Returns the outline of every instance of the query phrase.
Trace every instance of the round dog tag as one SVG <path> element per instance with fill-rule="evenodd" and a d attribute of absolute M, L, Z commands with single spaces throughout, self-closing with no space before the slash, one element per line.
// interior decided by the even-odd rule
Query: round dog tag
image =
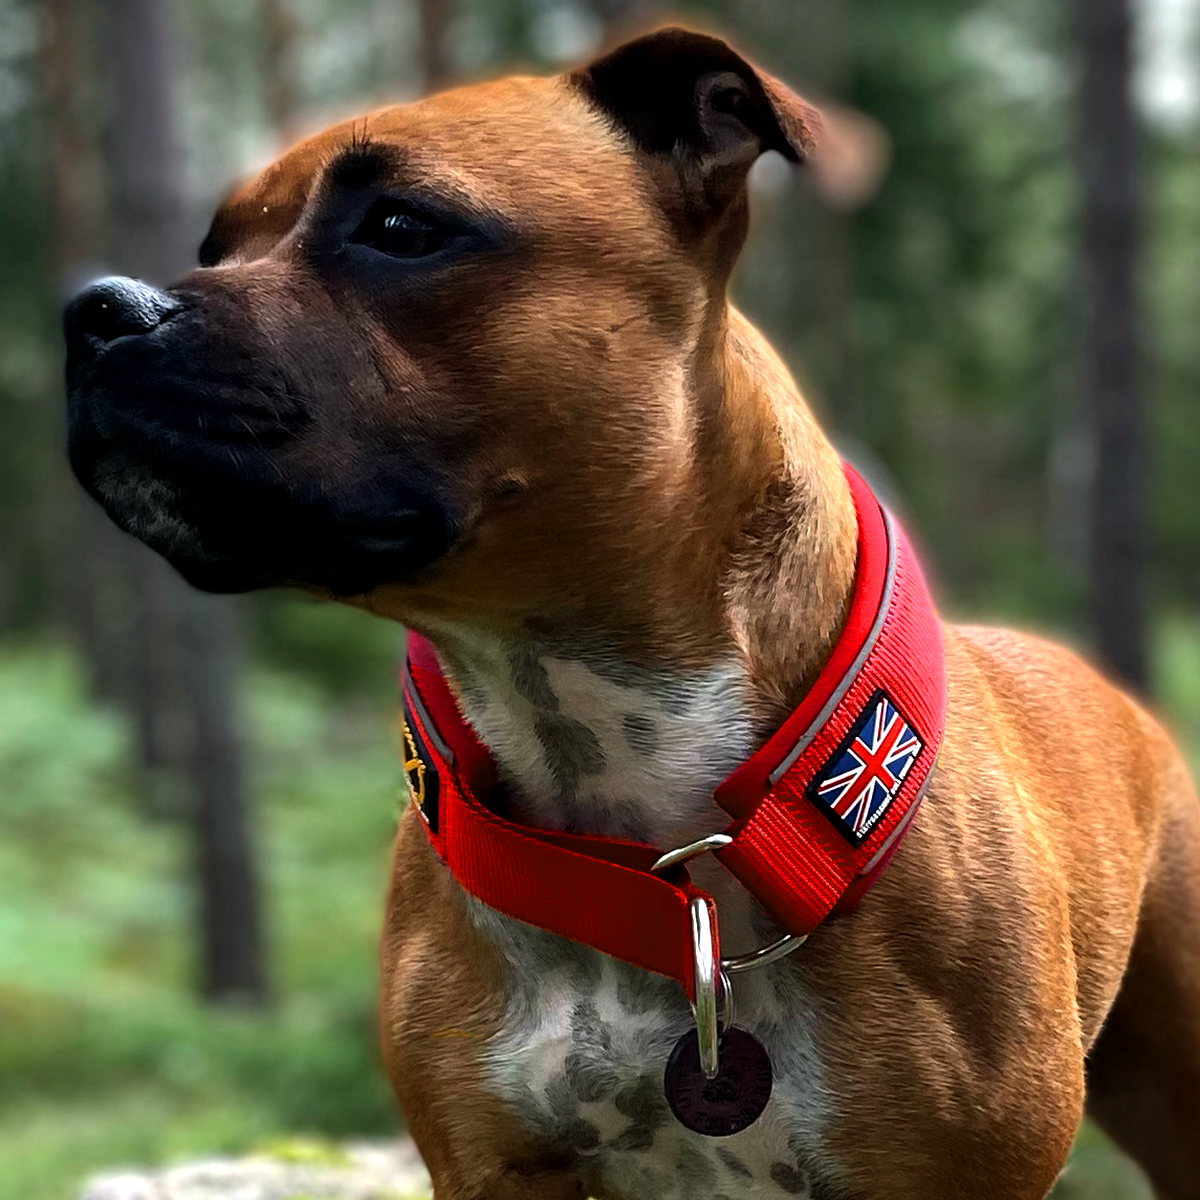
<path fill-rule="evenodd" d="M 754 1036 L 742 1029 L 730 1028 L 719 1037 L 719 1074 L 711 1080 L 705 1078 L 700 1066 L 698 1042 L 694 1030 L 684 1034 L 672 1049 L 664 1074 L 664 1091 L 670 1107 L 676 1118 L 690 1130 L 711 1137 L 727 1136 L 740 1132 L 755 1122 L 766 1107 L 772 1088 L 772 1070 L 767 1052 Z"/>

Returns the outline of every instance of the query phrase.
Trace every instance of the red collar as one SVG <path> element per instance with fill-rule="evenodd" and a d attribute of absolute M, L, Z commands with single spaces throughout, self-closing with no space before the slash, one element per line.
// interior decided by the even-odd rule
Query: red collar
<path fill-rule="evenodd" d="M 844 629 L 817 681 L 779 731 L 715 790 L 714 799 L 733 819 L 725 832 L 732 840 L 714 853 L 789 934 L 806 936 L 831 914 L 856 905 L 902 841 L 921 800 L 942 739 L 946 694 L 941 627 L 916 560 L 904 535 L 857 473 L 846 467 L 859 525 L 857 576 Z M 485 806 L 497 778 L 491 756 L 462 719 L 430 644 L 410 631 L 404 689 L 409 778 L 432 845 L 460 884 L 488 907 L 681 982 L 694 1002 L 696 994 L 696 962 L 690 907 L 695 900 L 707 906 L 714 935 L 717 915 L 711 898 L 693 886 L 683 865 L 657 874 L 650 871 L 663 850 L 627 841 L 538 830 L 503 819 Z"/>

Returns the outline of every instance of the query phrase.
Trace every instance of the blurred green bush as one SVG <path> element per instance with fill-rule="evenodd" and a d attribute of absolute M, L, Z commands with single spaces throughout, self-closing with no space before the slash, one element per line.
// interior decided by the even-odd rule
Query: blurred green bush
<path fill-rule="evenodd" d="M 190 950 L 192 939 L 186 830 L 182 822 L 149 818 L 136 809 L 130 747 L 120 721 L 90 705 L 73 659 L 61 645 L 33 642 L 0 654 L 0 936 L 0 1200 L 62 1200 L 85 1172 L 102 1167 L 158 1162 L 181 1155 L 245 1151 L 265 1139 L 298 1132 L 332 1136 L 394 1133 L 399 1125 L 375 1047 L 376 942 L 401 779 L 395 758 L 392 666 L 399 633 L 379 622 L 378 686 L 348 697 L 333 672 L 323 683 L 272 664 L 250 673 L 247 698 L 271 939 L 275 1006 L 264 1014 L 203 1008 L 192 996 Z M 312 639 L 338 644 L 337 615 L 362 627 L 367 620 L 298 604 L 299 621 L 313 621 Z"/>

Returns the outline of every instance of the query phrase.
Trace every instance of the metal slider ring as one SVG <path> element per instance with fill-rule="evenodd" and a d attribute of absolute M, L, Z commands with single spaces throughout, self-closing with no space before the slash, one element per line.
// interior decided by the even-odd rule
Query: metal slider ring
<path fill-rule="evenodd" d="M 661 855 L 650 868 L 651 873 L 658 874 L 685 863 L 705 853 L 724 848 L 733 843 L 733 838 L 725 834 L 718 833 L 710 835 Z"/>
<path fill-rule="evenodd" d="M 807 941 L 808 935 L 796 935 L 786 934 L 769 945 L 741 955 L 721 959 L 718 965 L 721 973 L 731 975 L 774 963 L 796 950 Z M 735 840 L 729 835 L 718 833 L 705 837 L 664 854 L 657 859 L 650 869 L 652 873 L 660 873 L 681 865 L 703 854 L 723 849 Z"/>
<path fill-rule="evenodd" d="M 793 935 L 787 934 L 766 946 L 744 954 L 719 960 L 722 972 L 732 975 L 758 967 L 769 965 L 787 956 L 805 943 L 809 935 Z"/>

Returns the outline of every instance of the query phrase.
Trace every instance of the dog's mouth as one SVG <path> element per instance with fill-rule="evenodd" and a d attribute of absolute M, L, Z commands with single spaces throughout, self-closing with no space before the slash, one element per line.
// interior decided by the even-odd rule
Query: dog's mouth
<path fill-rule="evenodd" d="M 435 489 L 422 482 L 419 470 L 391 455 L 376 455 L 370 465 L 339 463 L 326 476 L 321 469 L 321 455 L 305 444 L 306 421 L 281 422 L 234 406 L 213 405 L 209 381 L 182 380 L 176 388 L 159 378 L 148 395 L 145 386 L 115 388 L 92 382 L 69 393 L 69 456 L 75 476 L 117 525 L 163 555 L 192 585 L 210 592 L 239 592 L 279 585 L 313 587 L 338 596 L 360 595 L 385 582 L 410 581 L 443 557 L 455 542 L 455 524 Z"/>
<path fill-rule="evenodd" d="M 341 489 L 334 495 L 318 484 L 306 487 L 286 482 L 261 457 L 249 454 L 225 462 L 203 443 L 186 460 L 145 444 L 118 443 L 83 430 L 73 421 L 69 453 L 76 475 L 117 525 L 161 554 L 194 586 L 212 592 L 239 592 L 279 585 L 315 587 L 335 595 L 359 595 L 383 583 L 413 579 L 448 552 L 455 536 L 440 505 L 384 502 L 383 488 Z"/>
<path fill-rule="evenodd" d="M 160 291 L 133 280 L 108 278 L 81 292 L 66 311 L 69 458 L 77 478 L 117 524 L 165 557 L 196 587 L 229 593 L 276 585 L 311 587 L 339 596 L 357 596 L 384 583 L 411 581 L 445 555 L 455 543 L 457 524 L 431 460 L 401 429 L 366 428 L 347 398 L 359 386 L 380 386 L 340 340 L 295 326 L 286 338 L 270 335 L 243 315 L 234 295 Z"/>

